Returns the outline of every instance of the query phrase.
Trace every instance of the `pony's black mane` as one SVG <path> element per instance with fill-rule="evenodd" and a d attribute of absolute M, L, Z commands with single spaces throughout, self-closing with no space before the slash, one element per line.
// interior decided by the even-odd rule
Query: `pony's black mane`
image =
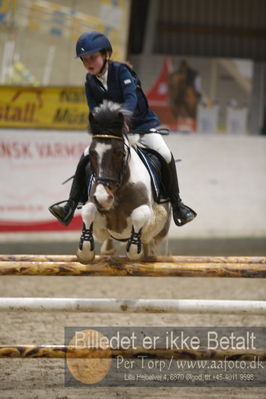
<path fill-rule="evenodd" d="M 94 135 L 105 135 L 107 134 L 116 136 L 121 137 L 126 134 L 125 122 L 129 123 L 130 116 L 128 111 L 123 110 L 123 108 L 118 104 L 110 101 L 104 100 L 100 106 L 95 108 L 89 116 L 90 126 L 90 132 Z"/>

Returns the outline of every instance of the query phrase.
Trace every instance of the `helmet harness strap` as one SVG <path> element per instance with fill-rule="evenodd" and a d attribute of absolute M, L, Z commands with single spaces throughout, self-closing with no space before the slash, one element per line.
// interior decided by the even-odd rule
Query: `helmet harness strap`
<path fill-rule="evenodd" d="M 99 72 L 98 75 L 102 75 L 102 74 L 104 71 L 106 67 L 106 65 L 109 60 L 109 58 L 107 56 L 107 52 L 106 50 L 104 51 L 104 55 L 105 59 L 104 57 L 104 62 L 102 67 Z"/>

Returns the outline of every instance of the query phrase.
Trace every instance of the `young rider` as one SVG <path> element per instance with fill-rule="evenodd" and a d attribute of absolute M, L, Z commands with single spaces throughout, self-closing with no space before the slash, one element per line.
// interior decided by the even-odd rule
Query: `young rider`
<path fill-rule="evenodd" d="M 145 96 L 140 86 L 139 80 L 134 78 L 128 66 L 123 63 L 111 61 L 112 47 L 110 42 L 104 34 L 97 32 L 86 32 L 80 36 L 76 44 L 76 56 L 80 58 L 84 66 L 88 72 L 86 76 L 85 90 L 88 104 L 91 111 L 102 103 L 105 99 L 121 104 L 123 109 L 131 111 L 133 115 L 130 129 L 130 133 L 147 131 L 147 134 L 142 134 L 140 140 L 143 145 L 156 151 L 163 157 L 166 162 L 166 174 L 164 183 L 172 206 L 174 222 L 179 226 L 191 221 L 195 218 L 196 214 L 192 209 L 182 203 L 179 193 L 179 188 L 174 158 L 161 135 L 157 133 L 150 133 L 149 131 L 159 126 L 160 122 L 157 116 L 149 107 Z M 64 206 L 57 203 L 49 207 L 50 212 L 64 225 L 68 225 L 71 221 L 74 215 L 75 210 L 82 196 L 85 183 L 86 175 L 85 169 L 88 163 L 88 156 L 83 155 L 80 160 L 74 177 L 69 197 Z"/>

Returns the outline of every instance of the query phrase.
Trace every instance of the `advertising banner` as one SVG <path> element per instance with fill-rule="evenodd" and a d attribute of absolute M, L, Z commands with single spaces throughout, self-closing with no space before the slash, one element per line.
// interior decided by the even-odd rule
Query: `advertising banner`
<path fill-rule="evenodd" d="M 83 87 L 41 87 L 37 88 L 33 87 L 5 86 L 1 86 L 0 91 L 0 128 L 4 127 L 15 128 L 66 129 L 86 129 L 88 125 L 88 106 L 86 101 Z"/>
<path fill-rule="evenodd" d="M 83 151 L 88 145 L 90 139 L 87 133 L 71 132 L 66 133 L 54 132 L 44 132 L 14 131 L 2 132 L 0 134 L 0 170 L 1 186 L 0 209 L 0 231 L 30 231 L 61 230 L 67 228 L 62 225 L 50 214 L 48 207 L 55 202 L 67 199 L 71 185 L 71 181 L 63 185 L 62 183 L 74 174 L 77 163 Z M 76 216 L 68 229 L 80 229 L 82 225 L 80 216 Z"/>

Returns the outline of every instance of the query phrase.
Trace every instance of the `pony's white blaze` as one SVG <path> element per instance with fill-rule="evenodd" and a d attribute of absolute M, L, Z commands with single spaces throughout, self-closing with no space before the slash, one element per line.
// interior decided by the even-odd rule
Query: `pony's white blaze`
<path fill-rule="evenodd" d="M 112 207 L 114 199 L 112 195 L 108 191 L 102 184 L 98 184 L 96 188 L 94 196 L 99 204 L 105 209 L 108 210 Z M 104 143 L 98 142 L 95 147 L 95 151 L 97 152 L 98 158 L 98 164 L 100 165 L 99 172 L 99 176 L 103 176 L 102 162 L 105 152 L 111 149 L 111 144 Z"/>
<path fill-rule="evenodd" d="M 102 166 L 101 168 L 102 162 L 102 161 L 104 153 L 112 148 L 111 144 L 103 143 L 99 143 L 101 142 L 97 143 L 95 147 L 95 151 L 97 152 L 98 158 L 98 165 L 100 165 L 99 176 L 101 176 L 102 172 Z"/>
<path fill-rule="evenodd" d="M 114 200 L 113 195 L 110 194 L 106 188 L 102 184 L 98 184 L 96 188 L 94 196 L 99 204 L 105 209 L 108 210 L 112 207 Z"/>

